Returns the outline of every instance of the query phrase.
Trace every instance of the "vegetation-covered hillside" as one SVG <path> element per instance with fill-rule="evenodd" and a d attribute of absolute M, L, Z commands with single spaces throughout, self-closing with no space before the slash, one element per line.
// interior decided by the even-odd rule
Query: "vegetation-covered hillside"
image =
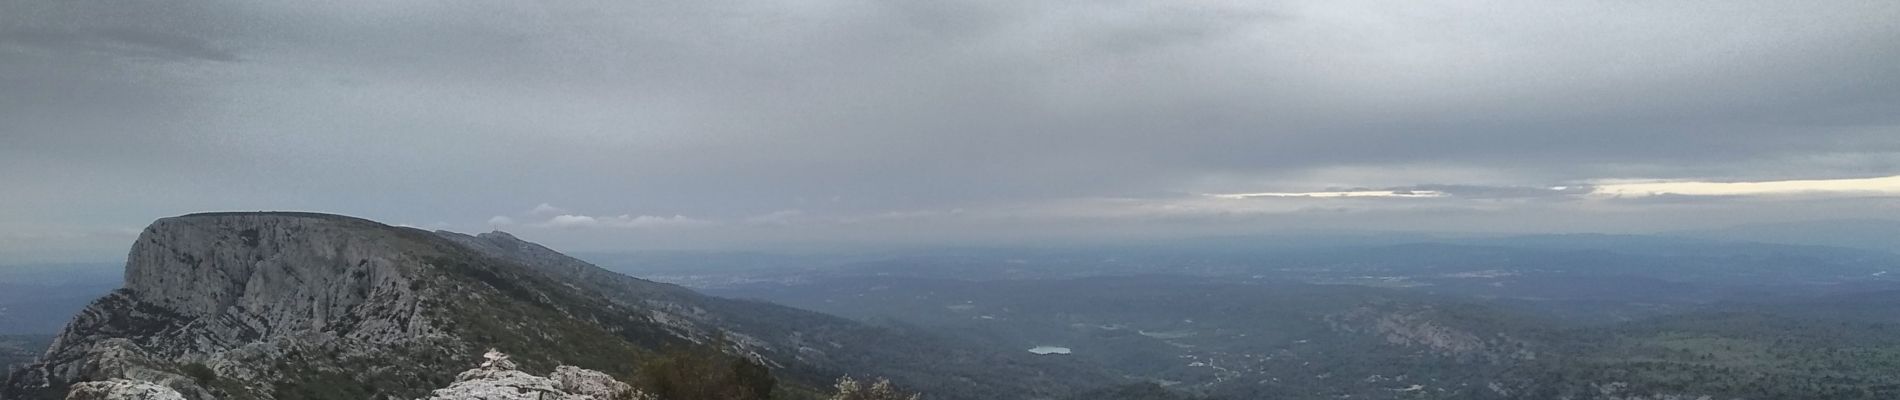
<path fill-rule="evenodd" d="M 1729 302 L 1689 305 L 1696 310 L 1608 324 L 1548 318 L 1488 299 L 1424 294 L 1411 290 L 1175 276 L 1138 276 L 1057 280 L 975 281 L 863 277 L 801 285 L 754 287 L 745 291 L 786 303 L 893 324 L 915 324 L 975 344 L 1023 351 L 1036 346 L 1061 346 L 1072 352 L 1045 357 L 1104 368 L 1157 384 L 1171 395 L 1234 398 L 1434 398 L 1447 399 L 1600 398 L 1637 395 L 1711 395 L 1720 398 L 1800 398 L 1820 392 L 1831 398 L 1892 398 L 1900 393 L 1900 340 L 1891 334 L 1900 326 L 1876 321 L 1875 315 L 1815 317 L 1786 312 L 1791 307 L 1757 302 Z M 1842 296 L 1825 298 L 1835 309 L 1876 313 L 1894 308 L 1877 304 L 1883 295 L 1856 302 Z M 1112 391 L 1143 399 L 1164 393 L 1135 385 Z"/>

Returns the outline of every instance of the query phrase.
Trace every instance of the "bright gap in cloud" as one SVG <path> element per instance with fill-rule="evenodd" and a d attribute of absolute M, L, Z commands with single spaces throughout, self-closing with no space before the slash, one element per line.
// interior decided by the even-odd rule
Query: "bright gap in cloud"
<path fill-rule="evenodd" d="M 1703 196 L 1825 195 L 1874 195 L 1879 196 L 1900 195 L 1900 176 L 1872 178 L 1795 180 L 1750 182 L 1668 181 L 1660 180 L 1613 180 L 1596 182 L 1591 195 L 1606 197 L 1641 197 L 1665 195 Z"/>
<path fill-rule="evenodd" d="M 1219 194 L 1207 194 L 1211 197 L 1229 199 L 1268 198 L 1353 198 L 1376 197 L 1419 198 L 1446 197 L 1446 193 L 1440 191 L 1422 190 L 1358 190 L 1354 191 L 1291 192 L 1271 192 L 1249 193 Z"/>
<path fill-rule="evenodd" d="M 645 228 L 688 227 L 708 225 L 710 221 L 701 220 L 680 215 L 676 215 L 669 217 L 645 215 L 623 215 L 607 217 L 598 217 L 583 215 L 562 214 L 553 217 L 537 226 L 547 228 Z"/>

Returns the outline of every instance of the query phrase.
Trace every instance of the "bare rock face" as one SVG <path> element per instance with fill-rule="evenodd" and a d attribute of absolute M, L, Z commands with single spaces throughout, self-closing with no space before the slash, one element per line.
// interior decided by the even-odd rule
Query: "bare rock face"
<path fill-rule="evenodd" d="M 144 381 L 115 379 L 107 381 L 85 382 L 74 385 L 65 400 L 185 400 L 182 395 L 166 386 Z"/>
<path fill-rule="evenodd" d="M 559 383 L 559 389 L 569 393 L 590 396 L 596 399 L 645 399 L 649 397 L 627 384 L 614 379 L 605 373 L 571 366 L 559 366 L 549 377 Z"/>
<path fill-rule="evenodd" d="M 539 377 L 515 369 L 515 365 L 505 354 L 491 350 L 483 356 L 487 359 L 480 367 L 463 372 L 457 376 L 457 381 L 446 388 L 435 390 L 426 400 L 625 400 L 644 399 L 648 397 L 603 373 L 570 366 L 561 366 L 549 377 Z"/>
<path fill-rule="evenodd" d="M 170 387 L 190 399 L 210 399 L 206 378 L 192 379 L 179 372 L 190 368 L 236 381 L 231 387 L 262 390 L 285 376 L 311 371 L 285 371 L 272 361 L 308 351 L 321 351 L 329 361 L 371 357 L 395 347 L 447 338 L 421 310 L 421 299 L 413 284 L 424 261 L 400 232 L 372 222 L 339 216 L 287 213 L 198 215 L 161 219 L 144 230 L 128 254 L 124 287 L 88 306 L 56 339 L 45 357 L 10 378 L 3 397 L 42 397 L 78 382 L 134 379 Z"/>
<path fill-rule="evenodd" d="M 408 286 L 407 266 L 415 264 L 388 231 L 353 226 L 363 222 L 329 218 L 262 215 L 233 215 L 218 217 L 162 219 L 146 229 L 130 253 L 126 273 L 126 289 L 145 302 L 188 317 L 227 316 L 231 319 L 212 329 L 214 345 L 299 330 L 347 326 L 350 336 L 375 341 L 428 333 L 427 324 L 414 319 L 355 321 L 343 318 L 353 311 L 368 307 L 412 308 L 415 299 Z"/>

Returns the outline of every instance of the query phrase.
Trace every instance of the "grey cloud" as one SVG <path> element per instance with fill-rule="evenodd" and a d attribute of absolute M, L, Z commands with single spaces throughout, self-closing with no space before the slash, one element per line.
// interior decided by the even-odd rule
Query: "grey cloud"
<path fill-rule="evenodd" d="M 238 61 L 238 55 L 232 50 L 215 46 L 203 39 L 161 32 L 125 29 L 83 30 L 70 31 L 46 29 L 15 29 L 11 30 L 0 30 L 0 45 L 17 45 L 52 51 L 80 51 L 105 53 L 121 56 L 176 60 L 193 59 L 224 62 Z"/>
<path fill-rule="evenodd" d="M 453 6 L 375 2 L 44 2 L 0 0 L 0 174 L 17 204 L 0 210 L 0 230 L 30 229 L 27 223 L 136 224 L 152 217 L 208 209 L 315 209 L 403 221 L 444 221 L 473 226 L 499 214 L 532 225 L 519 206 L 547 202 L 569 209 L 740 222 L 786 210 L 799 212 L 705 231 L 707 242 L 747 242 L 747 236 L 714 231 L 935 210 L 969 210 L 927 235 L 955 239 L 994 229 L 1058 230 L 1033 224 L 974 226 L 987 211 L 1072 206 L 1107 197 L 1168 201 L 1181 194 L 1369 187 L 1450 192 L 1448 201 L 1538 199 L 1522 207 L 1574 216 L 1588 211 L 1554 209 L 1583 189 L 1545 190 L 1542 185 L 1608 178 L 1781 179 L 1900 174 L 1900 45 L 1900 12 L 1886 2 L 1666 1 L 1640 4 L 1491 2 L 1482 4 L 1351 2 L 982 1 L 890 2 L 838 0 L 790 3 L 707 1 L 456 2 Z M 1339 223 L 1439 212 L 1416 220 L 1454 226 L 1453 215 L 1514 212 L 1485 207 L 1456 212 L 1419 209 L 1327 213 Z M 1236 226 L 1323 222 L 1231 212 Z M 876 239 L 873 228 L 811 235 L 840 240 Z"/>

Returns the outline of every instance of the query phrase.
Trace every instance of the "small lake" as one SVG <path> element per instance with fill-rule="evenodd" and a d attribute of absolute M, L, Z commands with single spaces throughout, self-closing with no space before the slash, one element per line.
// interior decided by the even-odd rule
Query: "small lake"
<path fill-rule="evenodd" d="M 1038 346 L 1028 350 L 1029 352 L 1040 355 L 1051 355 L 1049 354 L 1066 355 L 1072 353 L 1071 349 L 1066 347 L 1048 346 Z"/>

